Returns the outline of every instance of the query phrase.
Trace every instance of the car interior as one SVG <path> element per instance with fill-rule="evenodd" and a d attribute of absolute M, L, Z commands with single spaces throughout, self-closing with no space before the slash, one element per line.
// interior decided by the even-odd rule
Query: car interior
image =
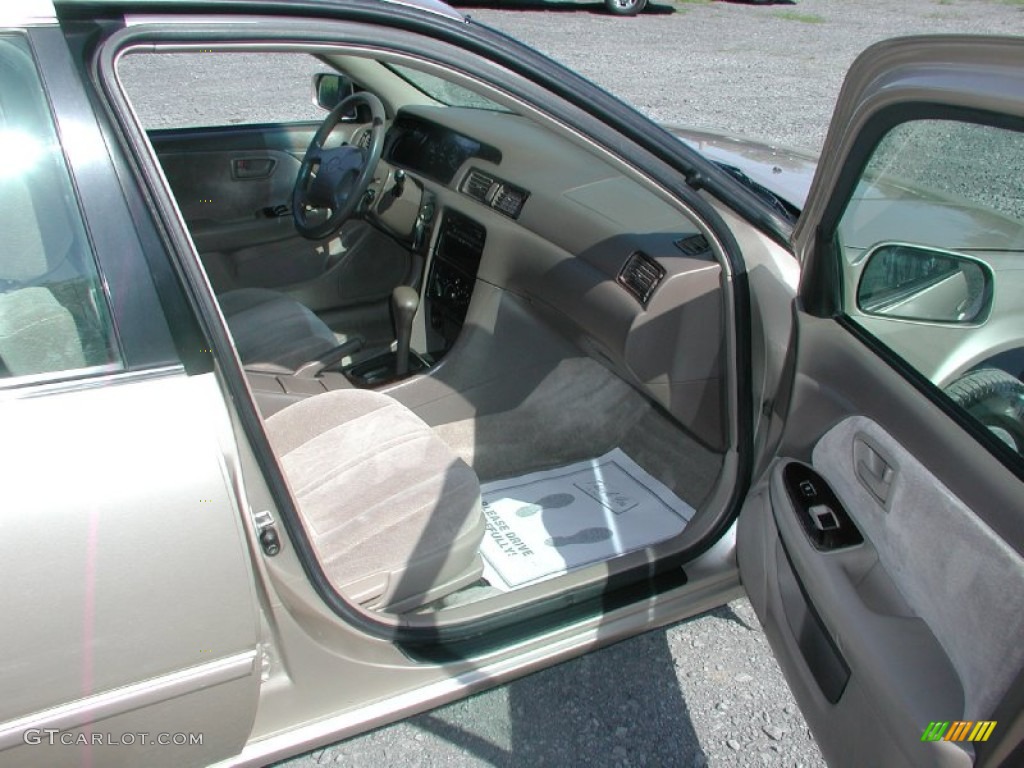
<path fill-rule="evenodd" d="M 139 733 L 140 724 L 209 736 L 195 753 L 111 743 L 95 759 L 125 765 L 143 753 L 167 764 L 261 764 L 319 747 L 746 596 L 826 761 L 852 765 L 990 765 L 985 749 L 1018 749 L 1024 652 L 1020 313 L 1024 112 L 1018 41 L 911 38 L 879 44 L 853 64 L 802 211 L 791 230 L 751 185 L 538 53 L 477 25 L 379 3 L 118 3 L 60 2 L 66 16 L 0 39 L 0 194 L 7 245 L 0 283 L 0 355 L 11 532 L 11 615 L 33 615 L 10 631 L 9 700 L 1 748 L 25 765 L 77 764 L 93 748 L 37 750 L 27 733 Z M 945 723 L 972 721 L 983 739 L 943 739 Z"/>
<path fill-rule="evenodd" d="M 678 563 L 725 511 L 731 487 L 730 322 L 720 253 L 694 215 L 615 155 L 530 106 L 441 65 L 380 53 L 320 52 L 299 102 L 313 96 L 324 109 L 292 122 L 163 128 L 145 115 L 147 58 L 178 57 L 185 72 L 191 53 L 149 53 L 124 55 L 118 69 L 126 94 L 136 107 L 209 279 L 318 563 L 337 594 L 368 611 L 472 618 Z M 163 82 L 162 98 L 188 98 Z M 292 53 L 263 56 L 265 66 Z"/>

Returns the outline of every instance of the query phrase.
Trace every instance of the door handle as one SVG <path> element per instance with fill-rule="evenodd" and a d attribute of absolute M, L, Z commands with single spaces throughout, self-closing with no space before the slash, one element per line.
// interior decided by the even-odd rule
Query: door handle
<path fill-rule="evenodd" d="M 887 507 L 888 502 L 896 474 L 896 470 L 891 461 L 887 460 L 878 448 L 870 444 L 864 436 L 858 436 L 854 438 L 853 455 L 856 475 L 862 484 L 883 507 Z"/>
<path fill-rule="evenodd" d="M 276 159 L 260 157 L 246 157 L 244 158 L 236 158 L 231 161 L 231 175 L 234 180 L 244 181 L 265 179 L 270 177 L 276 165 Z"/>

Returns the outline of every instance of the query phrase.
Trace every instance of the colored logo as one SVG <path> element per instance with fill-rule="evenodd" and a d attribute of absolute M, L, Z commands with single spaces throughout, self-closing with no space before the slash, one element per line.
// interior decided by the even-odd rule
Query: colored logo
<path fill-rule="evenodd" d="M 959 742 L 965 741 L 976 742 L 983 742 L 988 740 L 996 725 L 996 721 L 940 721 L 932 721 L 925 729 L 921 737 L 921 741 L 926 742 L 941 741 L 939 740 Z"/>

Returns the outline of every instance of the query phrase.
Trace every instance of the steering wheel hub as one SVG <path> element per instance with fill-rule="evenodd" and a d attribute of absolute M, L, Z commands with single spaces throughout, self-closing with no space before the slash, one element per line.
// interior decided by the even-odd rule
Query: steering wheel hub
<path fill-rule="evenodd" d="M 385 116 L 383 105 L 377 97 L 368 92 L 360 92 L 349 97 L 338 104 L 324 120 L 307 149 L 297 175 L 292 197 L 292 211 L 296 230 L 307 239 L 320 240 L 334 235 L 357 210 L 372 181 L 382 153 Z M 328 138 L 344 116 L 360 105 L 364 105 L 370 110 L 372 117 L 369 140 L 365 148 L 347 144 L 331 148 L 324 147 Z M 326 215 L 313 215 L 325 211 Z"/>

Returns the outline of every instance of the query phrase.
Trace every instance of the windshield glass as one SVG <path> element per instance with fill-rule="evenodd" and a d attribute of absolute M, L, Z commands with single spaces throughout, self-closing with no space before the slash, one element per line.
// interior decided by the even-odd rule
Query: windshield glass
<path fill-rule="evenodd" d="M 447 106 L 462 107 L 499 111 L 509 111 L 503 107 L 489 99 L 468 89 L 437 76 L 430 74 L 398 64 L 387 64 L 386 66 L 416 88 L 435 100 Z"/>

